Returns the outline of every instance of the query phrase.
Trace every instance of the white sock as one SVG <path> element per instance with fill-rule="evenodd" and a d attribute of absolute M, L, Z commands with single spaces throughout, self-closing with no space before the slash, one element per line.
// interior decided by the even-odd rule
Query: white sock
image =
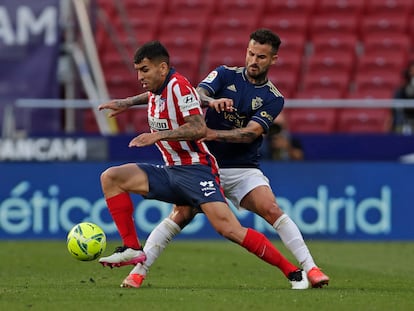
<path fill-rule="evenodd" d="M 287 214 L 283 214 L 282 216 L 277 219 L 273 226 L 279 235 L 281 239 L 284 244 L 291 252 L 306 272 L 316 266 L 308 248 L 305 243 L 301 233 L 296 225 Z"/>
<path fill-rule="evenodd" d="M 143 249 L 147 257 L 146 261 L 142 264 L 137 264 L 132 270 L 129 274 L 137 274 L 146 275 L 150 267 L 154 262 L 161 254 L 170 241 L 179 233 L 180 233 L 181 229 L 175 222 L 168 218 L 166 218 L 153 229 L 148 238 Z"/>

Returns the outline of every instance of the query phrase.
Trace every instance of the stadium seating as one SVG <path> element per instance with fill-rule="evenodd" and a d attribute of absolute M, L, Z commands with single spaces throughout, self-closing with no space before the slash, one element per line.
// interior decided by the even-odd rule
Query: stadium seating
<path fill-rule="evenodd" d="M 333 98 L 343 98 L 348 90 L 349 84 L 349 76 L 341 72 L 324 73 L 320 73 L 306 72 L 303 77 L 303 92 L 316 92 L 322 94 L 337 94 L 337 97 L 330 97 Z"/>
<path fill-rule="evenodd" d="M 382 73 L 362 72 L 358 72 L 355 79 L 355 87 L 356 91 L 361 92 L 368 92 L 369 89 L 372 92 L 379 89 L 387 90 L 391 95 L 400 82 L 400 76 L 398 72 L 390 72 L 386 71 Z"/>
<path fill-rule="evenodd" d="M 253 15 L 255 16 L 259 16 L 263 13 L 264 7 L 266 0 L 245 1 L 243 0 L 218 0 L 216 7 L 216 15 L 226 16 L 227 18 L 231 17 L 242 18 L 249 18 Z"/>
<path fill-rule="evenodd" d="M 344 0 L 340 1 L 324 0 L 320 0 L 316 6 L 316 14 L 325 14 L 333 16 L 341 15 L 346 16 L 359 16 L 363 13 L 365 2 L 360 0 Z"/>
<path fill-rule="evenodd" d="M 293 98 L 298 99 L 340 99 L 344 97 L 344 93 L 343 90 L 336 88 L 331 88 L 321 87 L 317 86 L 312 88 L 298 90 L 293 96 Z"/>
<path fill-rule="evenodd" d="M 392 120 L 392 111 L 388 108 L 366 108 L 362 109 L 358 108 L 354 109 L 350 108 L 340 109 L 338 112 L 338 132 L 345 133 L 387 133 L 391 130 Z"/>
<path fill-rule="evenodd" d="M 208 16 L 206 12 L 205 14 L 191 15 L 179 15 L 167 16 L 163 18 L 160 23 L 160 35 L 173 37 L 177 36 L 181 36 L 186 37 L 189 39 L 196 39 L 198 40 L 205 37 L 208 23 Z"/>
<path fill-rule="evenodd" d="M 200 54 L 194 53 L 190 53 L 192 52 L 188 50 L 186 54 L 182 53 L 180 54 L 176 53 L 170 55 L 170 62 L 171 66 L 175 68 L 178 72 L 185 76 L 193 85 L 197 85 L 199 81 L 200 67 L 199 68 L 200 60 Z"/>
<path fill-rule="evenodd" d="M 311 40 L 321 35 L 334 34 L 357 34 L 359 25 L 359 18 L 354 15 L 334 15 L 324 14 L 322 15 L 316 15 L 311 19 L 310 24 L 310 36 Z"/>
<path fill-rule="evenodd" d="M 325 134 L 334 133 L 336 124 L 336 109 L 332 108 L 288 108 L 285 109 L 288 128 L 291 133 L 301 133 L 316 134 L 314 133 Z"/>
<path fill-rule="evenodd" d="M 240 66 L 245 64 L 244 52 L 251 32 L 259 27 L 270 28 L 278 34 L 282 41 L 278 60 L 269 73 L 269 78 L 286 98 L 314 99 L 345 98 L 390 98 L 401 81 L 401 71 L 414 52 L 414 2 L 410 0 L 262 0 L 255 1 L 235 0 L 158 0 L 126 0 L 122 2 L 128 15 L 128 27 L 119 12 L 119 4 L 109 0 L 97 0 L 99 6 L 106 11 L 116 29 L 117 40 L 131 56 L 134 46 L 153 39 L 158 39 L 166 45 L 170 52 L 172 65 L 196 84 L 207 75 L 210 70 L 222 64 Z M 111 96 L 122 97 L 138 90 L 136 79 L 131 79 L 131 69 L 120 54 L 120 50 L 105 30 L 104 24 L 97 27 L 96 38 L 103 67 Z M 131 30 L 134 35 L 131 39 Z"/>
<path fill-rule="evenodd" d="M 304 35 L 288 34 L 281 33 L 280 35 L 281 43 L 278 54 L 280 59 L 280 57 L 286 57 L 293 54 L 294 55 L 300 55 L 300 58 L 302 58 L 305 52 L 306 39 Z"/>
<path fill-rule="evenodd" d="M 119 49 L 113 44 L 111 49 L 101 50 L 100 57 L 103 71 L 110 98 L 121 98 L 132 95 L 137 92 L 137 87 L 138 83 L 136 79 L 136 74 L 133 68 L 133 57 L 132 52 L 125 51 L 126 55 L 122 55 Z"/>
<path fill-rule="evenodd" d="M 170 36 L 167 34 L 161 34 L 159 39 L 168 50 L 171 57 L 172 55 L 179 54 L 177 55 L 186 54 L 183 56 L 187 56 L 187 54 L 200 54 L 204 43 L 202 37 L 194 37 L 192 38 L 188 36 Z"/>
<path fill-rule="evenodd" d="M 357 50 L 358 46 L 358 36 L 354 33 L 330 33 L 326 34 L 322 34 L 317 36 L 313 38 L 312 42 L 313 54 L 332 52 L 336 52 L 338 51 L 343 52 L 347 52 L 356 55 Z"/>
<path fill-rule="evenodd" d="M 201 52 L 204 42 L 202 38 L 197 36 L 193 37 L 185 36 L 171 36 L 167 34 L 161 34 L 160 41 L 165 45 L 169 52 L 170 56 L 170 62 L 173 67 L 179 72 L 186 76 L 192 83 L 196 83 L 199 75 L 200 70 Z"/>
<path fill-rule="evenodd" d="M 293 71 L 289 70 L 284 71 L 278 70 L 277 68 L 272 70 L 269 73 L 268 78 L 276 87 L 282 94 L 285 98 L 292 98 L 293 94 L 295 94 L 297 85 L 298 83 L 298 74 Z"/>
<path fill-rule="evenodd" d="M 264 12 L 273 12 L 281 16 L 296 15 L 304 17 L 304 18 L 310 16 L 314 12 L 316 0 L 293 0 L 295 1 L 289 0 L 267 0 L 264 8 Z"/>
<path fill-rule="evenodd" d="M 303 54 L 298 51 L 299 52 L 296 52 L 290 53 L 288 49 L 283 49 L 279 54 L 279 56 L 273 69 L 272 70 L 278 74 L 278 73 L 283 72 L 290 72 L 294 74 L 299 78 L 299 76 L 302 70 L 302 58 Z"/>
<path fill-rule="evenodd" d="M 291 15 L 286 15 L 275 13 L 277 14 L 273 14 L 265 15 L 260 19 L 259 23 L 259 27 L 262 27 L 270 29 L 279 35 L 283 40 L 284 37 L 291 38 L 291 37 L 298 38 L 305 38 L 307 31 L 309 22 L 309 18 L 297 14 Z"/>
<path fill-rule="evenodd" d="M 207 48 L 207 52 L 205 56 L 205 61 L 202 66 L 201 72 L 203 77 L 210 71 L 220 65 L 224 64 L 228 66 L 245 66 L 245 50 L 247 46 L 248 40 L 248 36 L 242 35 L 230 37 L 221 33 L 217 33 L 208 40 Z"/>
<path fill-rule="evenodd" d="M 409 35 L 405 33 L 395 32 L 391 33 L 374 33 L 369 36 L 365 37 L 363 42 L 364 48 L 364 54 L 376 53 L 381 52 L 387 53 L 399 51 L 404 53 L 403 58 L 408 58 L 411 47 L 411 39 Z"/>
<path fill-rule="evenodd" d="M 412 13 L 414 8 L 414 4 L 412 0 L 368 0 L 366 4 L 366 10 L 367 14 L 386 13 L 384 14 L 390 13 L 403 15 Z"/>
<path fill-rule="evenodd" d="M 360 72 L 365 75 L 368 74 L 379 76 L 377 75 L 392 75 L 399 72 L 403 69 L 406 64 L 407 60 L 406 53 L 404 50 L 394 50 L 386 51 L 377 49 L 379 50 L 373 50 L 363 55 L 358 58 L 357 69 L 357 76 Z"/>
<path fill-rule="evenodd" d="M 153 15 L 140 15 L 138 16 L 133 16 L 129 17 L 127 22 L 133 35 L 136 42 L 136 48 L 144 43 L 157 38 L 159 33 L 159 27 L 160 23 L 157 21 L 157 17 Z M 123 27 L 122 23 L 118 22 L 118 27 L 121 28 Z"/>
<path fill-rule="evenodd" d="M 245 38 L 248 38 L 251 32 L 257 28 L 259 17 L 259 15 L 252 14 L 246 17 L 242 17 L 236 16 L 229 17 L 224 15 L 214 15 L 209 22 L 209 31 L 207 39 L 218 35 L 222 36 L 233 37 L 239 37 L 244 35 Z"/>
<path fill-rule="evenodd" d="M 211 0 L 207 1 L 203 0 L 168 0 L 168 14 L 186 16 L 192 16 L 205 15 L 210 16 L 214 11 L 216 7 L 216 0 Z"/>
<path fill-rule="evenodd" d="M 118 5 L 122 3 L 124 4 L 127 13 L 130 18 L 134 17 L 143 16 L 150 15 L 148 16 L 159 17 L 161 13 L 165 12 L 167 5 L 168 0 L 156 0 L 158 1 L 150 0 L 125 0 L 123 1 L 114 1 L 114 3 L 118 2 Z"/>
<path fill-rule="evenodd" d="M 361 31 L 361 36 L 364 40 L 370 36 L 374 34 L 387 34 L 391 35 L 395 33 L 406 33 L 408 28 L 408 15 L 382 13 L 378 13 L 374 14 L 365 15 L 363 19 L 361 19 L 360 27 Z"/>
<path fill-rule="evenodd" d="M 85 133 L 92 134 L 99 133 L 99 129 L 94 113 L 91 109 L 82 109 L 81 111 L 82 129 Z M 126 132 L 128 127 L 129 127 L 129 115 L 128 113 L 124 113 L 119 115 L 116 117 L 116 122 L 119 132 L 122 133 Z"/>
<path fill-rule="evenodd" d="M 389 99 L 393 97 L 394 90 L 379 88 L 375 86 L 371 86 L 373 87 L 367 87 L 354 91 L 349 92 L 347 96 L 347 99 Z"/>
<path fill-rule="evenodd" d="M 355 55 L 354 51 L 338 50 L 326 50 L 324 51 L 315 53 L 308 58 L 307 63 L 307 70 L 308 74 L 317 75 L 325 74 L 326 75 L 335 75 L 342 74 L 350 79 L 351 75 L 354 71 Z"/>
<path fill-rule="evenodd" d="M 130 115 L 130 131 L 132 131 L 138 133 L 148 132 L 150 131 L 147 118 L 148 118 L 147 114 L 147 110 L 142 108 L 138 108 L 134 109 L 130 109 L 129 113 Z"/>

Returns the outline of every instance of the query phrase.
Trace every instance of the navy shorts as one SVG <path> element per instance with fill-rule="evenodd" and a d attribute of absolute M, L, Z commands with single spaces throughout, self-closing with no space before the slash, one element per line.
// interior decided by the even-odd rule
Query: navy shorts
<path fill-rule="evenodd" d="M 144 197 L 147 199 L 153 199 L 180 205 L 188 205 L 194 207 L 199 208 L 201 204 L 211 202 L 226 202 L 223 190 L 218 182 L 219 178 L 213 174 L 209 166 L 201 165 L 167 166 L 148 164 L 143 164 L 139 163 L 138 166 L 147 173 L 149 184 L 149 193 Z"/>

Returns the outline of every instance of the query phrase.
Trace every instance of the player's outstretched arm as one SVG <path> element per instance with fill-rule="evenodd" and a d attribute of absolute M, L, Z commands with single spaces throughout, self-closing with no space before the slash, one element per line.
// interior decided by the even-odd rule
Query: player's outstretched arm
<path fill-rule="evenodd" d="M 198 140 L 202 138 L 206 135 L 207 128 L 204 119 L 202 115 L 193 115 L 184 117 L 185 123 L 177 128 L 172 130 L 158 131 L 150 133 L 144 133 L 132 139 L 130 143 L 129 142 L 129 147 L 139 147 L 148 146 L 153 144 L 158 141 L 162 140 L 169 141 L 187 141 Z"/>
<path fill-rule="evenodd" d="M 143 105 L 148 103 L 148 92 L 146 92 L 135 96 L 126 98 L 124 99 L 118 99 L 112 100 L 106 103 L 102 104 L 98 106 L 98 110 L 100 110 L 108 109 L 112 111 L 109 113 L 109 117 L 112 117 L 117 115 L 127 110 L 129 107 L 137 105 Z"/>
<path fill-rule="evenodd" d="M 254 141 L 257 137 L 263 134 L 263 130 L 262 126 L 258 123 L 254 121 L 250 121 L 246 127 L 242 128 L 237 128 L 229 130 L 216 130 L 208 128 L 207 131 L 207 135 L 200 141 L 209 141 L 213 140 L 232 143 L 250 143 Z"/>

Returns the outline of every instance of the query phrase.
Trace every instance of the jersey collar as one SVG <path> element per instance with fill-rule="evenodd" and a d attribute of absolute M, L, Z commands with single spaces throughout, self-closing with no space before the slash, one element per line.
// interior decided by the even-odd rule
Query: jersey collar
<path fill-rule="evenodd" d="M 251 84 L 256 87 L 261 87 L 267 84 L 268 83 L 268 79 L 267 77 L 266 81 L 261 84 L 255 84 L 251 83 L 249 79 L 247 77 L 247 69 L 246 67 L 242 67 L 244 68 L 242 72 L 243 76 L 243 79 Z"/>

